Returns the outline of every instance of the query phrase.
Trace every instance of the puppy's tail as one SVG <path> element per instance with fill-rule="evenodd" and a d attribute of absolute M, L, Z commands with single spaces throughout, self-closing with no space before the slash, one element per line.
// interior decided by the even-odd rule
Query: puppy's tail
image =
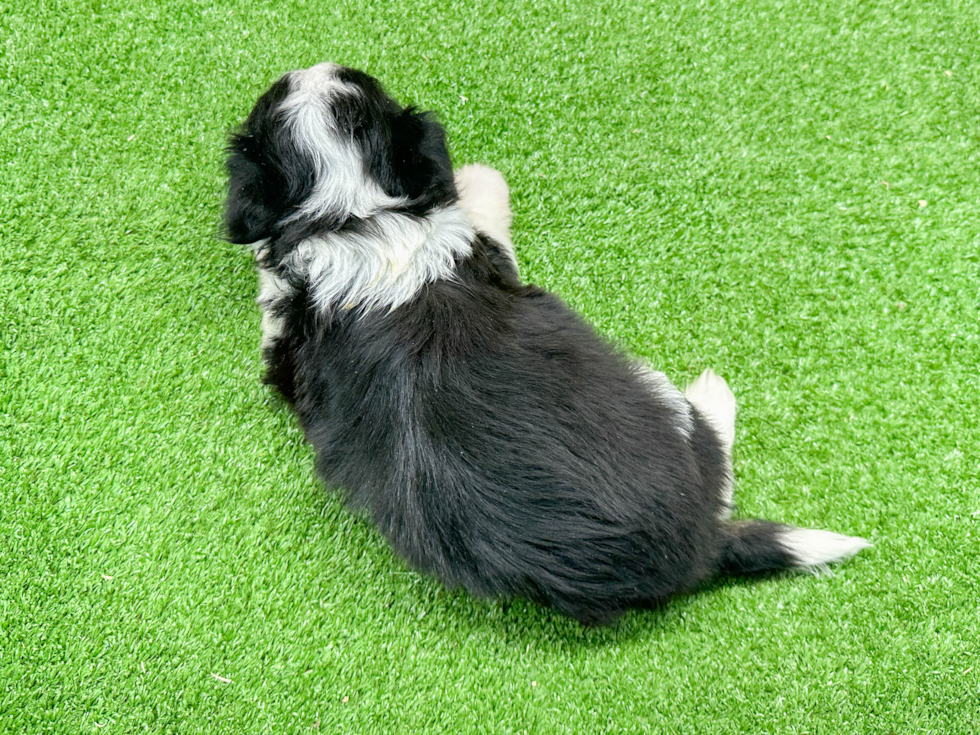
<path fill-rule="evenodd" d="M 823 570 L 830 563 L 845 560 L 871 544 L 863 538 L 847 536 L 827 531 L 801 528 L 765 521 L 752 519 L 724 523 L 722 528 L 723 540 L 722 553 L 719 563 L 719 572 L 740 575 L 753 575 L 767 572 L 791 569 L 800 569 L 815 572 Z"/>

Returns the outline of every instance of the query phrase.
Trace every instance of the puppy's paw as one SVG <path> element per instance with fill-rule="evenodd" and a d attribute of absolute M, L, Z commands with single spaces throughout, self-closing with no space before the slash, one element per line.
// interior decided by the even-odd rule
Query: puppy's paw
<path fill-rule="evenodd" d="M 513 247 L 510 231 L 512 220 L 508 186 L 503 176 L 499 171 L 481 164 L 469 164 L 455 172 L 456 185 L 459 195 L 459 203 L 476 229 L 483 232 L 504 246 L 513 259 Z"/>
<path fill-rule="evenodd" d="M 685 390 L 685 396 L 713 426 L 725 447 L 730 451 L 734 443 L 735 429 L 736 400 L 726 381 L 708 368 Z"/>

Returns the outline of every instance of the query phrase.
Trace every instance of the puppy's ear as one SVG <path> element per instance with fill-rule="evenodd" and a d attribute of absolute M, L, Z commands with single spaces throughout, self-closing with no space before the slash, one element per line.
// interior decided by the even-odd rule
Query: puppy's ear
<path fill-rule="evenodd" d="M 419 112 L 410 107 L 397 114 L 392 122 L 391 137 L 390 178 L 383 184 L 393 196 L 403 196 L 421 204 L 432 206 L 454 198 L 456 193 L 451 160 L 447 149 L 445 131 L 431 113 Z"/>
<path fill-rule="evenodd" d="M 247 244 L 272 236 L 277 223 L 285 212 L 291 196 L 295 202 L 306 192 L 310 184 L 297 183 L 308 172 L 299 170 L 302 166 L 293 148 L 283 143 L 284 138 L 281 132 L 283 125 L 279 109 L 291 88 L 288 74 L 274 83 L 257 101 L 241 131 L 231 136 L 227 150 L 227 169 L 230 177 L 225 216 L 229 236 L 234 243 Z"/>
<path fill-rule="evenodd" d="M 236 244 L 248 244 L 271 236 L 276 216 L 270 205 L 272 198 L 269 188 L 274 182 L 269 181 L 267 166 L 262 165 L 261 154 L 257 151 L 254 139 L 247 135 L 235 135 L 230 143 L 227 166 L 230 177 L 225 219 L 230 239 Z"/>

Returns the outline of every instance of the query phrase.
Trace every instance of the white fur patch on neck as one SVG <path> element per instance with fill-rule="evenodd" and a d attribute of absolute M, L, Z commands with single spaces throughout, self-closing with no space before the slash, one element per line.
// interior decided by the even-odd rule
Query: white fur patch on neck
<path fill-rule="evenodd" d="M 317 307 L 328 312 L 336 309 L 391 310 L 409 301 L 426 285 L 438 280 L 455 278 L 455 260 L 471 254 L 475 233 L 465 214 L 457 205 L 434 210 L 423 218 L 392 212 L 384 212 L 371 218 L 361 230 L 331 232 L 311 237 L 299 243 L 281 265 L 288 271 L 308 279 L 312 296 Z"/>
<path fill-rule="evenodd" d="M 358 87 L 344 82 L 337 77 L 338 65 L 322 63 L 308 69 L 290 72 L 290 92 L 280 107 L 295 142 L 313 161 L 315 182 L 312 193 L 290 219 L 328 215 L 342 220 L 352 216 L 364 218 L 382 210 L 404 204 L 404 199 L 390 197 L 371 178 L 366 170 L 360 149 L 350 135 L 340 130 L 333 116 L 331 101 L 340 95 L 358 96 L 362 93 Z"/>

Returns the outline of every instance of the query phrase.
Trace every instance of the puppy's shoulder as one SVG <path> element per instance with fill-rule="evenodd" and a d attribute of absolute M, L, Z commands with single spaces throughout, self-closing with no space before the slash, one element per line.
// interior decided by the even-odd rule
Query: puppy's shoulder
<path fill-rule="evenodd" d="M 471 244 L 471 251 L 459 264 L 459 269 L 467 276 L 481 282 L 510 291 L 518 290 L 521 286 L 519 275 L 511 259 L 502 245 L 490 237 L 482 233 L 477 233 Z"/>

